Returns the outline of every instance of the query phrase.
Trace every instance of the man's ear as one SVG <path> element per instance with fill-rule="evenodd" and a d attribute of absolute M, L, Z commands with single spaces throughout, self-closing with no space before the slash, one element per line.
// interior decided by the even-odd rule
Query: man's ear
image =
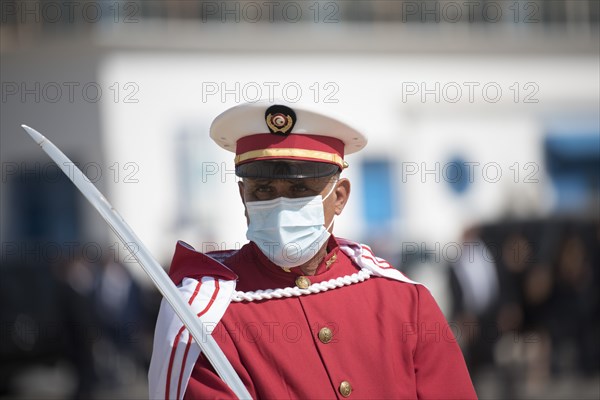
<path fill-rule="evenodd" d="M 244 212 L 246 219 L 248 225 L 249 223 L 249 219 L 247 209 L 245 203 L 246 203 L 244 197 L 244 183 L 241 179 L 239 182 L 238 180 L 238 188 L 239 194 L 243 204 L 244 204 Z"/>
<path fill-rule="evenodd" d="M 340 215 L 342 212 L 349 198 L 350 192 L 351 187 L 350 182 L 347 178 L 343 178 L 338 181 L 337 186 L 334 192 L 336 196 L 335 198 L 334 211 L 336 215 Z"/>

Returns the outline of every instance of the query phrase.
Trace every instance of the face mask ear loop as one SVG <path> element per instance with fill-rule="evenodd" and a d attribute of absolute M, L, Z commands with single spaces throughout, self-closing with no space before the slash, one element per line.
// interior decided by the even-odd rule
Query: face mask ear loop
<path fill-rule="evenodd" d="M 329 192 L 328 193 L 323 199 L 322 201 L 324 202 L 334 191 L 336 187 L 336 185 L 339 180 L 337 178 Z"/>
<path fill-rule="evenodd" d="M 329 231 L 332 226 L 335 219 L 336 215 L 334 214 L 331 221 L 327 227 L 326 226 L 326 231 Z"/>
<path fill-rule="evenodd" d="M 339 180 L 337 178 L 333 185 L 328 194 L 323 198 L 323 202 L 333 193 L 336 187 L 336 185 Z M 336 215 L 334 214 L 331 221 L 327 227 L 326 226 L 326 231 L 329 231 L 332 226 L 335 219 Z"/>

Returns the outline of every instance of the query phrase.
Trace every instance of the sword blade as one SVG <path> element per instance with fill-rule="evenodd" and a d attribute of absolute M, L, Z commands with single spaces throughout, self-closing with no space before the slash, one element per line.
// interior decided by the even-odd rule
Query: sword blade
<path fill-rule="evenodd" d="M 74 184 L 100 214 L 114 232 L 128 249 L 176 313 L 220 376 L 240 399 L 250 399 L 251 397 L 241 380 L 220 348 L 200 319 L 196 316 L 191 307 L 180 295 L 178 290 L 158 262 L 154 259 L 149 251 L 131 228 L 94 185 L 65 154 L 39 132 L 25 125 L 20 125 L 31 137 L 48 155 Z M 132 251 L 129 243 L 135 243 L 138 251 Z"/>

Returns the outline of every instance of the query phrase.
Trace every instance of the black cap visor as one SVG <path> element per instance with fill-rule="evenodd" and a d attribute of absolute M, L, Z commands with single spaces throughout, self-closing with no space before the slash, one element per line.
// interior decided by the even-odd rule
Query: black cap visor
<path fill-rule="evenodd" d="M 235 172 L 238 177 L 247 178 L 274 179 L 293 179 L 316 178 L 331 176 L 340 171 L 340 167 L 333 164 L 319 162 L 299 161 L 286 161 L 260 160 L 246 163 L 237 166 Z"/>

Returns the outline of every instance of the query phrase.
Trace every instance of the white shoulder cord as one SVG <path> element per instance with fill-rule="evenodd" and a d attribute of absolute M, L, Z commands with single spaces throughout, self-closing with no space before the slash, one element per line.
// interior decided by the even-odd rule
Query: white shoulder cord
<path fill-rule="evenodd" d="M 249 301 L 247 302 L 269 299 L 276 299 L 293 297 L 323 292 L 356 283 L 362 282 L 368 279 L 374 272 L 366 268 L 362 268 L 361 270 L 353 274 L 313 284 L 304 290 L 297 287 L 291 287 L 275 289 L 262 290 L 245 292 L 239 291 L 234 291 L 231 301 L 238 302 Z"/>

